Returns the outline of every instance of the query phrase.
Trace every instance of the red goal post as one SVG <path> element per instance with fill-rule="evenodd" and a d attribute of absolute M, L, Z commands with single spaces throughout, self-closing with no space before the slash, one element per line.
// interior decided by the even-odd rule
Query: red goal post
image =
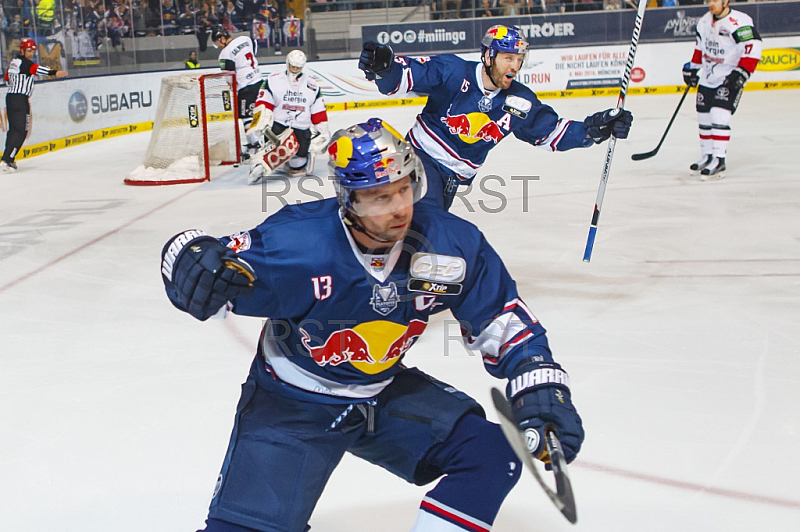
<path fill-rule="evenodd" d="M 236 164 L 240 162 L 240 135 L 238 121 L 238 106 L 235 76 L 233 72 L 220 72 L 209 74 L 187 73 L 163 78 L 152 133 L 142 165 L 132 172 L 125 180 L 126 184 L 139 186 L 196 183 L 210 180 L 210 167 L 214 165 Z"/>

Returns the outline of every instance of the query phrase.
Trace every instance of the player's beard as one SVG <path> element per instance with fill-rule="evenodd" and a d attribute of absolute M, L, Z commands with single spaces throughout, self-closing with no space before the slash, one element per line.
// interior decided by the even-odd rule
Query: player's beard
<path fill-rule="evenodd" d="M 362 217 L 354 216 L 358 223 L 364 230 L 364 234 L 380 245 L 380 247 L 393 244 L 404 239 L 408 232 L 413 212 L 409 208 L 408 212 L 402 211 L 394 214 L 386 219 L 383 217 L 372 217 L 374 216 Z"/>
<path fill-rule="evenodd" d="M 506 76 L 506 73 L 501 73 L 494 62 L 491 67 L 491 79 L 493 83 L 496 87 L 504 90 L 510 88 L 512 83 L 515 78 L 516 74 L 512 72 L 508 72 L 509 75 L 513 75 L 510 78 Z"/>

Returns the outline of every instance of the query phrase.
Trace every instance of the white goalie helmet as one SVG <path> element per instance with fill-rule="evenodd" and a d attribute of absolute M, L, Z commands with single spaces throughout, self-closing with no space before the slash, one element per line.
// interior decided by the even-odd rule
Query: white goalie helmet
<path fill-rule="evenodd" d="M 300 50 L 293 50 L 288 54 L 286 59 L 287 73 L 290 74 L 297 75 L 301 74 L 304 67 L 307 61 L 306 54 Z"/>

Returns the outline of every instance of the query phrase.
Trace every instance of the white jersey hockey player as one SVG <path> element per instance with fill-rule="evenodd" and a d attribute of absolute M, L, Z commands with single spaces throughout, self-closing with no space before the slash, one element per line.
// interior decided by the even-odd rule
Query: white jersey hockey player
<path fill-rule="evenodd" d="M 736 111 L 744 85 L 755 70 L 761 57 L 762 42 L 750 16 L 742 12 L 730 9 L 728 0 L 709 0 L 709 11 L 698 21 L 696 45 L 691 62 L 684 64 L 683 74 L 685 82 L 691 86 L 698 86 L 696 105 L 702 154 L 701 159 L 689 167 L 693 171 L 700 171 L 702 180 L 714 180 L 724 177 L 726 155 L 731 133 L 730 124 L 732 114 Z"/>
<path fill-rule="evenodd" d="M 262 79 L 256 57 L 257 45 L 249 36 L 241 36 L 234 39 L 222 26 L 217 26 L 212 29 L 211 38 L 213 45 L 217 48 L 222 48 L 219 57 L 221 70 L 235 72 L 238 104 L 238 116 L 243 122 L 246 131 L 249 127 L 252 120 L 254 105 L 261 85 Z"/>
<path fill-rule="evenodd" d="M 294 131 L 299 147 L 297 152 L 286 164 L 291 175 L 299 175 L 313 172 L 315 155 L 326 150 L 330 140 L 327 112 L 320 88 L 316 81 L 304 71 L 306 56 L 301 50 L 294 50 L 287 55 L 285 71 L 270 74 L 263 82 L 256 103 L 252 128 L 248 132 L 248 139 L 263 135 L 263 131 L 268 127 L 277 136 L 290 128 Z M 263 176 L 270 172 L 259 153 L 251 159 L 250 184 L 258 183 Z"/>

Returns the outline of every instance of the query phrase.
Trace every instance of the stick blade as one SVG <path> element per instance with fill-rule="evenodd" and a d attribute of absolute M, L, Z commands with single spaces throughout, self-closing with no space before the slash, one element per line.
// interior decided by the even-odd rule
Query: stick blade
<path fill-rule="evenodd" d="M 631 156 L 631 160 L 638 161 L 650 158 L 656 155 L 657 151 L 652 151 L 650 152 L 634 154 Z"/>
<path fill-rule="evenodd" d="M 499 417 L 502 430 L 511 447 L 517 456 L 531 473 L 553 503 L 570 523 L 574 524 L 578 521 L 574 495 L 566 467 L 566 463 L 560 443 L 555 433 L 551 431 L 547 433 L 546 445 L 551 458 L 551 462 L 556 484 L 556 493 L 551 489 L 544 481 L 528 448 L 524 434 L 519 429 L 514 419 L 513 411 L 503 392 L 496 388 L 491 388 L 491 394 L 492 400 Z"/>

